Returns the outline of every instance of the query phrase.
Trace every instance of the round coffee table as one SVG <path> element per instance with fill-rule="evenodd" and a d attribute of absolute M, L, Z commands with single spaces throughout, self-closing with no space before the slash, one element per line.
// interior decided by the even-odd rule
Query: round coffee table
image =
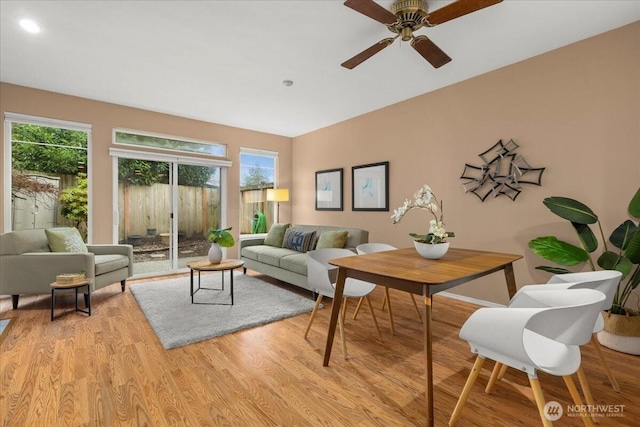
<path fill-rule="evenodd" d="M 209 302 L 211 303 L 198 302 L 198 304 L 231 305 L 233 305 L 233 270 L 241 267 L 244 265 L 244 261 L 233 259 L 223 259 L 219 264 L 211 264 L 207 258 L 187 263 L 187 266 L 190 270 L 190 287 L 191 303 L 194 304 L 194 294 L 200 290 L 224 290 L 224 272 L 228 270 L 230 274 L 230 290 L 231 304 L 225 303 Z M 220 271 L 222 275 L 222 286 L 220 289 L 214 288 L 207 288 L 201 287 L 201 271 Z M 194 271 L 198 271 L 198 284 L 197 289 L 194 290 Z"/>

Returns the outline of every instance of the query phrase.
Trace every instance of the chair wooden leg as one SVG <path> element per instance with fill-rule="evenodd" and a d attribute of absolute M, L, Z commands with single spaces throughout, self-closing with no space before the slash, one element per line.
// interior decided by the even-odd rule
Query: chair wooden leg
<path fill-rule="evenodd" d="M 381 309 L 383 311 L 384 311 L 387 304 L 387 297 L 386 292 L 382 302 Z"/>
<path fill-rule="evenodd" d="M 395 335 L 395 330 L 391 305 L 389 292 L 389 288 L 385 286 L 385 297 L 387 301 L 388 313 L 390 325 L 391 333 L 393 335 Z"/>
<path fill-rule="evenodd" d="M 304 334 L 304 338 L 306 339 L 311 327 L 315 317 L 320 304 L 323 298 L 323 294 L 318 294 L 318 297 L 316 301 L 312 312 L 306 328 Z"/>
<path fill-rule="evenodd" d="M 508 368 L 508 366 L 506 365 L 502 365 L 497 377 L 497 380 L 502 380 Z"/>
<path fill-rule="evenodd" d="M 418 306 L 417 302 L 416 302 L 414 294 L 410 294 L 413 304 L 417 314 L 419 320 L 422 322 L 422 317 L 420 309 Z"/>
<path fill-rule="evenodd" d="M 339 326 L 340 332 L 343 351 L 344 359 L 346 360 L 348 359 L 347 352 L 345 335 L 344 326 L 344 320 L 346 309 L 347 303 L 346 305 L 347 300 L 345 299 L 343 302 L 342 309 L 342 313 L 339 313 Z"/>
<path fill-rule="evenodd" d="M 375 314 L 369 296 L 364 296 L 365 300 L 369 308 L 376 329 L 378 334 L 379 339 L 382 343 L 382 337 L 377 320 L 375 316 Z"/>
<path fill-rule="evenodd" d="M 588 383 L 587 378 L 584 372 L 582 365 L 581 365 L 577 372 L 577 374 L 586 403 L 592 407 L 595 407 L 595 403 Z M 595 424 L 599 424 L 598 420 L 594 418 L 593 421 Z"/>
<path fill-rule="evenodd" d="M 456 405 L 449 421 L 449 426 L 452 427 L 456 425 L 459 417 L 474 384 L 479 374 L 485 359 L 480 356 L 478 356 L 475 361 Z"/>
<path fill-rule="evenodd" d="M 597 335 L 593 333 L 591 340 L 592 345 L 594 348 L 599 358 L 607 376 L 615 392 L 620 392 L 620 388 L 614 375 L 605 359 L 600 345 L 597 339 Z"/>
<path fill-rule="evenodd" d="M 529 377 L 530 384 L 533 392 L 535 401 L 544 427 L 552 427 L 552 422 L 546 417 L 544 412 L 545 402 L 542 390 L 540 386 L 539 380 L 537 378 Z"/>
<path fill-rule="evenodd" d="M 492 391 L 498 378 L 498 376 L 501 370 L 502 366 L 504 366 L 501 362 L 496 362 L 488 383 L 485 389 L 485 393 L 490 394 Z"/>
<path fill-rule="evenodd" d="M 571 377 L 572 376 L 563 376 L 565 383 L 574 402 L 578 407 L 582 407 L 583 403 L 578 391 Z M 591 417 L 589 413 L 581 415 L 584 424 L 588 427 L 594 427 Z"/>
<path fill-rule="evenodd" d="M 353 318 L 355 321 L 357 318 L 357 316 L 359 312 L 361 306 L 363 302 L 364 297 L 361 297 L 359 300 L 354 313 Z"/>

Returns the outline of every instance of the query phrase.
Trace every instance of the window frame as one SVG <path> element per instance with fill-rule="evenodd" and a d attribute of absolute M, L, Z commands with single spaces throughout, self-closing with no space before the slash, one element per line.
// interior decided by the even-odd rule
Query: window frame
<path fill-rule="evenodd" d="M 11 199 L 12 177 L 12 134 L 13 124 L 23 124 L 57 128 L 75 131 L 84 132 L 87 134 L 87 150 L 88 210 L 87 239 L 88 243 L 92 243 L 93 229 L 92 213 L 93 211 L 93 182 L 92 153 L 93 149 L 92 138 L 92 125 L 79 122 L 75 122 L 36 116 L 27 115 L 16 113 L 4 112 L 4 175 L 3 179 L 4 185 L 4 224 L 3 224 L 5 232 L 12 231 L 12 217 L 11 213 L 12 205 Z"/>
<path fill-rule="evenodd" d="M 239 193 L 242 186 L 242 166 L 243 168 L 242 157 L 243 154 L 266 157 L 272 158 L 274 160 L 273 181 L 273 188 L 278 188 L 279 158 L 279 152 L 275 151 L 245 147 L 240 147 L 239 156 Z M 240 228 L 239 238 L 244 239 L 248 239 L 256 237 L 265 237 L 268 233 L 260 233 L 256 234 L 252 233 L 242 233 Z M 239 198 L 239 207 L 238 211 L 240 224 L 242 224 L 242 213 L 240 208 L 241 198 Z M 277 208 L 275 203 L 272 207 L 273 210 L 272 215 L 274 215 Z"/>

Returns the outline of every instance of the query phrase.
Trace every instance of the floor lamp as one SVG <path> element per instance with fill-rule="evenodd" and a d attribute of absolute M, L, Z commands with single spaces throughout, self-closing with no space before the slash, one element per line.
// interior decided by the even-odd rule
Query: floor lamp
<path fill-rule="evenodd" d="M 289 201 L 289 189 L 267 189 L 267 193 L 266 195 L 267 201 L 272 201 L 277 203 L 277 208 L 276 223 L 279 222 L 279 202 L 285 202 Z"/>

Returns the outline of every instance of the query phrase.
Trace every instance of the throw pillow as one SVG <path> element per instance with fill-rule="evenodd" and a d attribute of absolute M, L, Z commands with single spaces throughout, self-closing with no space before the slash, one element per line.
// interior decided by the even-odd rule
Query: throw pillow
<path fill-rule="evenodd" d="M 78 230 L 75 228 L 70 227 L 66 228 L 60 227 L 62 228 L 45 229 L 45 234 L 46 234 L 49 246 L 52 252 L 68 252 L 87 253 L 88 250 Z"/>
<path fill-rule="evenodd" d="M 311 249 L 311 246 L 314 240 L 315 235 L 315 231 L 307 232 L 295 231 L 288 229 L 285 234 L 283 241 L 282 247 L 285 248 L 292 249 L 298 252 L 306 252 Z"/>
<path fill-rule="evenodd" d="M 340 231 L 326 230 L 321 233 L 319 240 L 316 245 L 316 249 L 335 248 L 344 248 L 348 237 L 348 231 Z"/>
<path fill-rule="evenodd" d="M 277 247 L 282 247 L 284 237 L 286 232 L 290 225 L 289 223 L 283 224 L 276 223 L 272 225 L 263 243 L 266 245 Z"/>

